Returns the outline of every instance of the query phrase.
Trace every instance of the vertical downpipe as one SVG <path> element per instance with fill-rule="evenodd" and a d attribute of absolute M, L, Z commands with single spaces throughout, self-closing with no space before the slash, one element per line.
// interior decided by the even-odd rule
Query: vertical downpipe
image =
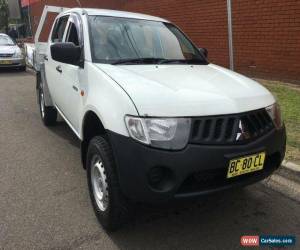
<path fill-rule="evenodd" d="M 230 69 L 233 70 L 234 70 L 234 64 L 233 47 L 233 40 L 232 23 L 232 0 L 227 0 L 227 7 L 228 25 L 228 35 L 229 51 L 229 55 Z"/>

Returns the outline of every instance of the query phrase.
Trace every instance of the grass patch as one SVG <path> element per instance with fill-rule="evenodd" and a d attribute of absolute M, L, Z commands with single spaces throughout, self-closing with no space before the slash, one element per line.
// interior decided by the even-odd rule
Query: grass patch
<path fill-rule="evenodd" d="M 300 164 L 300 88 L 294 85 L 286 84 L 279 82 L 260 80 L 260 82 L 272 92 L 277 99 L 278 103 L 279 103 L 281 108 L 282 114 L 287 130 L 287 152 L 286 156 L 287 160 L 290 160 Z"/>

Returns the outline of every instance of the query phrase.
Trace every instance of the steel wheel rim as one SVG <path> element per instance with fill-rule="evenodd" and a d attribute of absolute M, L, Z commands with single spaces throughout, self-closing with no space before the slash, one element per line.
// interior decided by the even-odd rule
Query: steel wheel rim
<path fill-rule="evenodd" d="M 45 114 L 44 98 L 44 95 L 42 90 L 40 90 L 40 108 L 42 117 L 44 118 Z"/>
<path fill-rule="evenodd" d="M 92 161 L 91 176 L 91 181 L 93 190 L 93 194 L 97 205 L 98 207 L 101 211 L 105 211 L 108 207 L 109 199 L 107 179 L 105 172 L 104 166 L 102 160 L 99 156 L 95 156 Z"/>

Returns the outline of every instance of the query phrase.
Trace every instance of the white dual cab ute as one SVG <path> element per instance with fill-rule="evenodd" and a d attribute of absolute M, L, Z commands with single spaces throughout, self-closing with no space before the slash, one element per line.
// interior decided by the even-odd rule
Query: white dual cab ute
<path fill-rule="evenodd" d="M 60 12 L 55 21 L 47 43 L 39 43 L 36 37 L 37 59 L 37 90 L 41 116 L 45 126 L 55 125 L 58 112 L 64 119 L 81 141 L 81 150 L 83 166 L 87 171 L 88 186 L 92 203 L 98 219 L 106 230 L 114 230 L 130 217 L 134 202 L 154 203 L 199 196 L 218 191 L 247 185 L 264 179 L 280 166 L 285 154 L 285 129 L 281 119 L 279 107 L 271 93 L 258 83 L 241 75 L 208 62 L 206 49 L 198 49 L 187 36 L 177 27 L 165 19 L 141 14 L 97 9 L 65 9 L 54 7 L 46 7 L 42 17 L 42 24 L 48 11 Z"/>

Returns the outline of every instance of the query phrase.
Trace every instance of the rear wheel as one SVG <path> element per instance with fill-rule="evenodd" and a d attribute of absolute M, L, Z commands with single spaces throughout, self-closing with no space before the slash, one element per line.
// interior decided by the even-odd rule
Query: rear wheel
<path fill-rule="evenodd" d="M 117 175 L 114 161 L 112 151 L 109 144 L 106 139 L 100 136 L 95 136 L 90 142 L 88 149 L 86 165 L 87 165 L 87 177 L 90 196 L 95 213 L 100 223 L 106 231 L 115 231 L 130 218 L 131 210 L 132 209 L 128 200 L 124 196 L 121 191 Z"/>
<path fill-rule="evenodd" d="M 41 82 L 38 86 L 38 99 L 39 107 L 41 118 L 45 126 L 52 126 L 56 124 L 57 118 L 57 110 L 53 107 L 49 107 L 45 105 L 45 98 L 43 88 Z"/>

